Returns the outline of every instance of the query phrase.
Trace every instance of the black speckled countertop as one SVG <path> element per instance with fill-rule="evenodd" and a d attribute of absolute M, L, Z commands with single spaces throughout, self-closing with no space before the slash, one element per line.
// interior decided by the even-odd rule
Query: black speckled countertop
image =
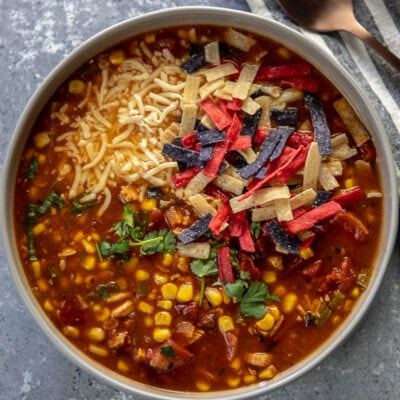
<path fill-rule="evenodd" d="M 75 47 L 94 34 L 111 25 L 131 17 L 162 8 L 189 5 L 207 5 L 228 7 L 248 11 L 246 0 L 203 0 L 199 1 L 169 0 L 107 0 L 96 2 L 80 0 L 0 0 L 0 111 L 0 169 L 3 162 L 7 146 L 19 116 L 33 92 L 52 69 Z M 383 282 L 374 302 L 366 316 L 351 337 L 316 368 L 298 380 L 264 399 L 285 400 L 345 400 L 374 399 L 391 400 L 400 399 L 400 245 L 397 245 Z M 30 315 L 18 294 L 10 275 L 3 247 L 0 245 L 0 398 L 7 400 L 81 400 L 85 399 L 114 400 L 129 400 L 133 398 L 96 380 L 70 362 L 57 350 Z"/>

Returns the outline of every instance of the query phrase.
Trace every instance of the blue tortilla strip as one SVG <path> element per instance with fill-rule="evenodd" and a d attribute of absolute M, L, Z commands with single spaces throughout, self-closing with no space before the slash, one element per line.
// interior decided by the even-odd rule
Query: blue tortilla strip
<path fill-rule="evenodd" d="M 279 225 L 277 221 L 273 220 L 267 224 L 265 228 L 266 231 L 276 244 L 278 244 L 287 251 L 291 254 L 298 254 L 300 250 L 300 243 L 299 239 L 295 236 L 290 235 Z"/>
<path fill-rule="evenodd" d="M 213 130 L 206 130 L 199 132 L 196 134 L 196 138 L 199 140 L 203 147 L 204 146 L 208 146 L 215 143 L 224 141 L 225 139 L 225 131 Z"/>
<path fill-rule="evenodd" d="M 315 208 L 329 201 L 332 196 L 332 192 L 328 191 L 326 191 L 318 190 L 316 196 L 316 197 L 312 205 L 312 208 Z"/>
<path fill-rule="evenodd" d="M 208 226 L 212 218 L 212 214 L 208 214 L 202 218 L 197 221 L 191 226 L 176 236 L 183 244 L 187 244 L 193 242 L 201 237 L 209 230 Z"/>
<path fill-rule="evenodd" d="M 193 166 L 199 166 L 199 157 L 200 153 L 192 150 L 169 143 L 165 143 L 162 150 L 162 154 L 170 158 L 183 163 Z"/>
<path fill-rule="evenodd" d="M 305 93 L 304 97 L 305 103 L 311 114 L 311 119 L 319 150 L 320 156 L 328 156 L 333 154 L 333 151 L 331 141 L 331 133 L 329 128 L 327 124 L 326 117 L 321 104 L 317 97 L 309 93 Z"/>
<path fill-rule="evenodd" d="M 205 65 L 206 65 L 207 61 L 206 60 L 205 55 L 202 51 L 201 53 L 196 53 L 191 56 L 189 60 L 185 61 L 181 66 L 181 68 L 187 72 L 189 74 L 194 72 Z"/>
<path fill-rule="evenodd" d="M 264 166 L 265 167 L 263 167 L 259 170 L 255 176 L 255 178 L 262 180 L 265 176 L 268 170 L 268 168 Z"/>
<path fill-rule="evenodd" d="M 242 178 L 247 179 L 251 177 L 256 175 L 259 171 L 270 158 L 274 151 L 274 150 L 282 138 L 278 130 L 271 129 L 269 134 L 266 138 L 261 145 L 260 150 L 255 161 L 252 163 L 240 168 L 237 172 Z"/>
<path fill-rule="evenodd" d="M 296 108 L 289 108 L 284 110 L 276 109 L 271 109 L 270 112 L 270 117 L 271 121 L 276 123 L 280 125 L 287 125 L 296 126 L 298 122 L 298 109 Z"/>
<path fill-rule="evenodd" d="M 237 169 L 243 168 L 244 167 L 248 164 L 245 158 L 237 151 L 231 151 L 227 153 L 226 158 L 227 162 L 228 162 L 234 167 Z"/>
<path fill-rule="evenodd" d="M 162 196 L 162 191 L 160 187 L 148 187 L 146 190 L 146 198 L 150 199 L 151 198 L 156 198 Z"/>
<path fill-rule="evenodd" d="M 280 126 L 282 127 L 278 127 L 277 131 L 278 131 L 280 135 L 280 139 L 273 152 L 270 157 L 270 161 L 272 161 L 278 158 L 281 154 L 285 146 L 287 141 L 290 136 L 295 130 L 293 127 L 285 126 Z"/>
<path fill-rule="evenodd" d="M 204 168 L 207 163 L 210 159 L 212 157 L 213 147 L 212 145 L 202 145 L 199 157 L 199 163 L 202 168 Z"/>
<path fill-rule="evenodd" d="M 262 111 L 261 107 L 253 114 L 246 114 L 246 115 L 243 120 L 243 125 L 242 129 L 240 133 L 241 136 L 249 136 L 253 138 L 258 126 Z"/>

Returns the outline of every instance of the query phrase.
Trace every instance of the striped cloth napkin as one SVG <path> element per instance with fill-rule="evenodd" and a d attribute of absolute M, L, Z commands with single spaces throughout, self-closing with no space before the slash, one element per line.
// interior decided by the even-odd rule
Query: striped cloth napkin
<path fill-rule="evenodd" d="M 397 167 L 398 176 L 400 180 L 400 72 L 396 72 L 361 41 L 347 32 L 342 32 L 322 34 L 314 33 L 302 29 L 287 16 L 274 0 L 246 0 L 249 7 L 253 13 L 268 17 L 289 26 L 302 33 L 334 55 L 341 64 L 353 77 L 360 85 L 369 97 L 371 101 L 381 118 L 389 140 Z M 354 0 L 354 10 L 356 17 L 361 24 L 380 41 L 385 44 L 396 54 L 400 56 L 400 0 Z"/>

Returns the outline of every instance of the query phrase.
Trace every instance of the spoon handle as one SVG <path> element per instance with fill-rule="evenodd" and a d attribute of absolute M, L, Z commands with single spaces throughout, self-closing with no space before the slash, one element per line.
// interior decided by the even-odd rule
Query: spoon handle
<path fill-rule="evenodd" d="M 400 58 L 398 57 L 392 52 L 384 45 L 380 42 L 370 33 L 357 21 L 350 26 L 347 30 L 365 42 L 390 64 L 398 71 L 400 71 Z"/>

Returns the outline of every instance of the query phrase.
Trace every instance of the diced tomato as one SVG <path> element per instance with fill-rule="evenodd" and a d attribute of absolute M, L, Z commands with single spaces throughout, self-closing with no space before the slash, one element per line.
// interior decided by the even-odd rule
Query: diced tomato
<path fill-rule="evenodd" d="M 334 225 L 350 235 L 356 242 L 362 242 L 366 240 L 369 235 L 369 231 L 367 227 L 363 223 L 362 221 L 358 219 L 355 215 L 347 211 L 343 211 L 334 218 L 332 222 Z"/>
<path fill-rule="evenodd" d="M 233 332 L 229 331 L 224 334 L 224 337 L 227 349 L 227 359 L 228 361 L 232 361 L 235 357 L 238 348 L 239 342 L 238 338 Z"/>
<path fill-rule="evenodd" d="M 309 264 L 302 269 L 302 274 L 309 278 L 312 278 L 318 275 L 319 275 L 322 270 L 322 260 L 317 260 Z"/>
<path fill-rule="evenodd" d="M 175 311 L 180 315 L 184 317 L 184 318 L 193 322 L 196 322 L 198 318 L 199 311 L 200 311 L 198 302 L 187 302 L 189 303 L 179 304 L 175 305 Z"/>
<path fill-rule="evenodd" d="M 77 298 L 72 296 L 68 296 L 61 301 L 60 306 L 58 310 L 58 315 L 61 322 L 64 326 L 70 325 L 75 326 L 79 326 L 84 324 L 86 320 L 86 313 L 81 304 Z"/>
<path fill-rule="evenodd" d="M 345 257 L 339 266 L 333 268 L 330 274 L 326 276 L 319 290 L 322 293 L 326 293 L 338 289 L 342 291 L 346 291 L 348 289 L 353 285 L 357 278 L 357 273 L 354 267 L 354 263 L 349 257 Z"/>
<path fill-rule="evenodd" d="M 194 355 L 176 342 L 172 339 L 168 339 L 159 346 L 155 348 L 148 348 L 146 355 L 146 360 L 149 365 L 159 371 L 163 372 L 167 372 L 184 365 L 189 362 L 194 361 Z M 163 355 L 163 348 L 167 350 L 165 352 Z"/>
<path fill-rule="evenodd" d="M 241 252 L 240 251 L 237 255 L 240 270 L 249 273 L 252 280 L 260 280 L 261 278 L 261 272 L 255 265 L 253 259 L 249 254 Z"/>

